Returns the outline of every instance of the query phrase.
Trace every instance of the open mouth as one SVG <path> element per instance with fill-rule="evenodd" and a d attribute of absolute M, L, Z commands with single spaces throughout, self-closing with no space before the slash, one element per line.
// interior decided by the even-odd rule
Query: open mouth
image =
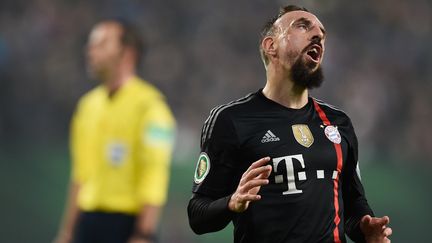
<path fill-rule="evenodd" d="M 319 45 L 315 44 L 307 48 L 306 53 L 314 62 L 319 62 L 320 59 L 322 54 L 322 49 Z"/>

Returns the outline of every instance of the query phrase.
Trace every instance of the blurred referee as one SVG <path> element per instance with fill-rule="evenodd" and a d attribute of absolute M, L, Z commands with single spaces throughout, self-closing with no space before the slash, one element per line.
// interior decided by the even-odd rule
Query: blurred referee
<path fill-rule="evenodd" d="M 203 127 L 201 138 L 201 153 L 198 160 L 194 177 L 193 195 L 188 206 L 189 223 L 194 232 L 200 234 L 222 230 L 231 220 L 234 225 L 234 243 L 331 243 L 346 242 L 345 233 L 356 242 L 390 242 L 388 237 L 392 232 L 388 217 L 376 218 L 366 200 L 357 163 L 358 149 L 356 136 L 350 120 L 345 113 L 308 95 L 308 90 L 320 86 L 323 80 L 321 64 L 324 53 L 326 31 L 317 17 L 303 8 L 291 5 L 281 8 L 280 13 L 267 22 L 261 33 L 260 51 L 266 69 L 267 81 L 264 88 L 243 98 L 213 109 Z"/>
<path fill-rule="evenodd" d="M 136 30 L 129 24 L 120 20 L 106 20 L 96 24 L 90 34 L 87 49 L 88 68 L 92 78 L 99 80 L 101 84 L 86 94 L 80 99 L 72 120 L 71 137 L 72 171 L 68 201 L 66 206 L 62 224 L 55 243 L 120 243 L 124 242 L 135 243 L 148 243 L 156 241 L 156 232 L 161 209 L 166 199 L 169 174 L 169 166 L 174 138 L 175 122 L 163 95 L 154 87 L 136 75 L 136 69 L 143 51 L 143 44 Z"/>

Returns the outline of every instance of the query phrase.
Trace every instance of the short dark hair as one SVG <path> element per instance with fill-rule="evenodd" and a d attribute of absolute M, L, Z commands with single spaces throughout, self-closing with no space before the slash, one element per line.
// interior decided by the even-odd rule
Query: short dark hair
<path fill-rule="evenodd" d="M 122 32 L 120 38 L 121 44 L 124 46 L 132 47 L 135 51 L 136 57 L 136 66 L 138 66 L 142 61 L 145 51 L 145 46 L 144 41 L 137 27 L 129 21 L 123 18 L 115 17 L 113 18 L 108 18 L 101 21 L 99 22 L 113 22 L 120 25 Z"/>
<path fill-rule="evenodd" d="M 296 11 L 301 11 L 310 12 L 306 8 L 294 5 L 288 5 L 280 8 L 278 14 L 267 21 L 263 27 L 260 34 L 259 45 L 260 55 L 266 67 L 268 63 L 268 58 L 264 52 L 261 46 L 262 41 L 265 37 L 274 35 L 275 32 L 274 23 L 285 14 L 289 12 Z"/>

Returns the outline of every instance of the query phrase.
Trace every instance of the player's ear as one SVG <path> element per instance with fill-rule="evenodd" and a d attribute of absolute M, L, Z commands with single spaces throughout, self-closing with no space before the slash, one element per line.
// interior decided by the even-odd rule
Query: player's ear
<path fill-rule="evenodd" d="M 276 54 L 276 46 L 274 41 L 274 37 L 272 36 L 268 36 L 264 38 L 261 43 L 261 46 L 264 52 L 267 56 L 275 56 Z"/>

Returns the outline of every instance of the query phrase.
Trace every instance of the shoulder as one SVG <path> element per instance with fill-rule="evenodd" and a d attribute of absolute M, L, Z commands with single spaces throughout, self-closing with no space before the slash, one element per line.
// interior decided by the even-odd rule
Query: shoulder
<path fill-rule="evenodd" d="M 145 80 L 137 77 L 134 77 L 132 81 L 132 85 L 134 86 L 134 90 L 135 90 L 140 94 L 144 94 L 148 97 L 151 98 L 155 98 L 164 99 L 164 95 L 162 93 L 157 87 Z"/>
<path fill-rule="evenodd" d="M 153 85 L 146 81 L 142 79 L 138 78 L 134 78 L 131 85 L 134 87 L 130 91 L 130 98 L 135 100 L 137 105 L 139 109 L 146 118 L 152 120 L 161 120 L 170 121 L 174 124 L 174 118 L 165 97 L 161 91 Z"/>
<path fill-rule="evenodd" d="M 134 77 L 128 82 L 130 82 L 126 88 L 127 97 L 131 101 L 148 105 L 151 104 L 161 102 L 165 102 L 165 98 L 161 91 L 153 85 L 150 83 L 138 77 Z"/>
<path fill-rule="evenodd" d="M 247 110 L 248 110 L 252 103 L 252 102 L 256 95 L 255 93 L 251 93 L 241 98 L 234 100 L 228 103 L 217 106 L 212 109 L 211 110 L 209 115 L 205 121 L 202 131 L 202 142 L 203 142 L 211 138 L 213 133 L 215 129 L 221 128 L 226 131 L 230 131 L 228 129 L 232 127 L 232 119 L 235 119 L 235 117 Z"/>
<path fill-rule="evenodd" d="M 214 123 L 220 120 L 224 120 L 230 117 L 236 116 L 237 115 L 239 111 L 246 109 L 251 105 L 251 101 L 254 99 L 255 95 L 254 93 L 251 93 L 243 97 L 221 105 L 219 105 L 211 109 L 210 113 L 205 122 L 206 123 Z"/>
<path fill-rule="evenodd" d="M 330 104 L 318 99 L 314 98 L 312 98 L 315 104 L 315 105 L 319 107 L 318 109 L 321 109 L 332 123 L 341 124 L 346 124 L 351 126 L 351 120 L 346 112 L 336 106 Z"/>
<path fill-rule="evenodd" d="M 97 103 L 105 97 L 106 93 L 103 88 L 102 85 L 98 85 L 87 92 L 83 95 L 82 95 L 78 101 L 77 107 L 80 108 L 82 108 L 86 106 L 90 106 L 95 104 L 96 103 Z"/>
<path fill-rule="evenodd" d="M 161 108 L 167 107 L 166 99 L 162 92 L 152 84 L 138 77 L 134 77 L 130 82 L 129 86 L 127 89 L 127 98 L 133 103 L 147 110 L 154 107 L 157 108 Z"/>
<path fill-rule="evenodd" d="M 313 98 L 314 100 L 315 106 L 316 106 L 320 107 L 315 109 L 321 109 L 325 114 L 327 118 L 330 122 L 333 125 L 337 126 L 339 130 L 346 134 L 347 134 L 348 138 L 353 144 L 357 143 L 357 139 L 355 134 L 355 130 L 353 126 L 352 122 L 348 115 L 342 110 L 334 106 L 317 99 Z"/>

